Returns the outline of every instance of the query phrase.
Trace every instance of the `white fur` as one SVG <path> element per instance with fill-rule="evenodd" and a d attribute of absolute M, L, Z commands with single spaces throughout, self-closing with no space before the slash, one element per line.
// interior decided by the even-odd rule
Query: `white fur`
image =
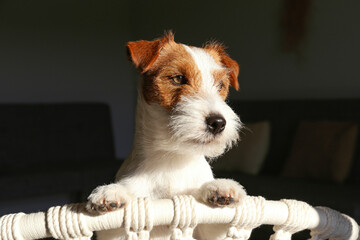
<path fill-rule="evenodd" d="M 216 85 L 215 85 L 212 73 L 213 70 L 222 69 L 223 67 L 216 63 L 214 59 L 206 52 L 202 49 L 198 48 L 191 48 L 187 45 L 183 45 L 188 53 L 192 56 L 197 66 L 201 73 L 202 78 L 201 87 L 201 91 L 208 94 L 217 93 Z"/>
<path fill-rule="evenodd" d="M 201 72 L 202 79 L 201 88 L 196 96 L 183 96 L 173 110 L 169 111 L 156 104 L 147 104 L 139 93 L 136 121 L 136 129 L 134 145 L 131 153 L 117 173 L 116 183 L 98 187 L 89 197 L 89 206 L 100 203 L 98 202 L 110 197 L 112 201 L 128 201 L 128 197 L 149 197 L 154 199 L 165 198 L 170 198 L 175 195 L 184 194 L 192 194 L 200 201 L 206 201 L 214 191 L 222 192 L 226 195 L 233 191 L 236 198 L 243 198 L 245 193 L 241 186 L 230 180 L 214 180 L 211 169 L 205 157 L 216 157 L 232 146 L 238 140 L 238 131 L 241 126 L 241 122 L 237 116 L 219 95 L 212 76 L 211 71 L 223 67 L 216 63 L 212 57 L 203 50 L 186 46 L 186 50 L 190 53 Z M 224 131 L 215 136 L 208 132 L 205 117 L 212 113 L 221 114 L 226 120 L 226 126 Z M 225 232 L 223 228 L 215 228 L 215 232 L 208 230 L 203 226 L 198 232 L 200 239 L 215 239 L 222 238 Z M 121 239 L 120 235 L 123 234 L 123 230 L 112 230 L 98 233 L 98 239 Z M 169 239 L 169 230 L 165 227 L 157 227 L 151 233 L 151 239 Z"/>
<path fill-rule="evenodd" d="M 180 102 L 175 108 L 173 115 L 171 116 L 169 125 L 172 132 L 172 139 L 176 139 L 183 147 L 183 151 L 191 151 L 192 155 L 194 151 L 211 158 L 215 157 L 223 153 L 227 149 L 231 147 L 238 139 L 238 131 L 240 127 L 240 121 L 236 114 L 231 109 L 221 98 L 218 94 L 199 94 L 195 96 L 183 96 Z M 207 127 L 203 117 L 213 113 L 220 113 L 226 120 L 226 126 L 224 130 L 220 135 L 215 137 L 210 132 L 206 131 Z"/>

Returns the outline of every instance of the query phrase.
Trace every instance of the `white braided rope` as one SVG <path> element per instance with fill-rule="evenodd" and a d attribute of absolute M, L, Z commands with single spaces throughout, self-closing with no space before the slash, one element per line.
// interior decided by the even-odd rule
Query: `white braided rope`
<path fill-rule="evenodd" d="M 174 217 L 172 222 L 170 226 L 171 231 L 171 235 L 170 240 L 179 240 L 183 239 L 192 240 L 193 238 L 193 231 L 197 224 L 197 219 L 195 209 L 195 199 L 191 196 L 182 195 L 173 197 L 174 209 Z"/>
<path fill-rule="evenodd" d="M 11 219 L 13 216 L 13 214 L 5 216 L 0 219 L 1 229 L 2 230 L 1 235 L 4 240 L 12 239 L 13 238 L 12 236 L 11 229 L 9 225 L 10 222 L 11 224 Z"/>
<path fill-rule="evenodd" d="M 307 229 L 309 225 L 311 215 L 309 213 L 311 209 L 311 206 L 304 202 L 293 200 L 283 199 L 279 201 L 286 203 L 288 210 L 288 216 L 285 222 L 280 225 L 274 226 L 275 234 L 271 235 L 270 240 L 291 240 L 291 236 L 295 233 L 302 230 Z"/>
<path fill-rule="evenodd" d="M 16 214 L 12 214 L 6 215 L 0 218 L 0 239 L 5 240 L 23 240 L 23 238 L 21 234 L 20 233 L 19 219 L 26 214 L 22 213 L 18 213 Z"/>
<path fill-rule="evenodd" d="M 247 197 L 236 209 L 234 218 L 230 224 L 225 240 L 246 240 L 250 238 L 251 233 L 254 228 L 256 228 L 262 224 L 264 218 L 264 214 L 265 200 L 263 197 Z"/>
<path fill-rule="evenodd" d="M 150 238 L 150 232 L 153 227 L 153 215 L 151 206 L 148 198 L 139 198 L 131 202 L 127 205 L 125 209 L 124 222 L 124 227 L 127 237 L 127 239 L 132 240 L 146 240 Z"/>
<path fill-rule="evenodd" d="M 58 207 L 53 207 L 48 210 L 46 216 L 46 220 L 48 229 L 52 237 L 58 239 L 76 239 L 83 240 L 90 239 L 93 234 L 88 228 L 85 223 L 84 219 L 84 213 L 85 209 L 83 204 L 73 204 L 69 205 L 65 205 L 61 207 L 57 206 Z"/>
<path fill-rule="evenodd" d="M 26 240 L 50 237 L 61 239 L 89 239 L 93 231 L 99 231 L 125 227 L 126 238 L 142 240 L 148 239 L 153 226 L 166 225 L 170 226 L 172 239 L 192 239 L 193 230 L 199 224 L 229 224 L 227 239 L 248 239 L 252 229 L 262 224 L 273 224 L 276 232 L 271 238 L 276 239 L 290 239 L 293 233 L 306 228 L 311 229 L 312 240 L 328 239 L 337 240 L 343 239 L 354 240 L 359 240 L 359 225 L 351 218 L 330 209 L 321 207 L 315 208 L 311 207 L 305 203 L 293 200 L 268 201 L 260 197 L 247 197 L 242 204 L 235 208 L 214 208 L 195 201 L 192 196 L 178 196 L 171 199 L 163 199 L 159 200 L 139 199 L 128 204 L 126 208 L 106 214 L 96 215 L 87 214 L 83 204 L 68 205 L 61 207 L 52 207 L 46 212 L 27 214 L 22 213 L 6 215 L 0 218 L 0 240 Z"/>

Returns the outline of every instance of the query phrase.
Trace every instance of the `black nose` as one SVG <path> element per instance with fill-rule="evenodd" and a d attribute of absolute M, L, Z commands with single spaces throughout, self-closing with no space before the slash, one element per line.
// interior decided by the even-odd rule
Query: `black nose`
<path fill-rule="evenodd" d="M 214 114 L 210 114 L 206 119 L 206 123 L 209 131 L 215 135 L 222 132 L 225 129 L 226 121 L 221 115 Z"/>

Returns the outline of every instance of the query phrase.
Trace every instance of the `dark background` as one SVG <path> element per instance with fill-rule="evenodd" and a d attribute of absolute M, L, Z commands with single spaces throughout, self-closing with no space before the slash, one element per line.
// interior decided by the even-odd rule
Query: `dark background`
<path fill-rule="evenodd" d="M 312 0 L 297 1 L 275 0 L 185 1 L 105 1 L 73 0 L 69 1 L 47 0 L 0 0 L 0 103 L 52 103 L 75 102 L 101 102 L 109 104 L 111 109 L 116 156 L 120 160 L 126 157 L 132 145 L 138 74 L 126 59 L 124 46 L 128 41 L 144 39 L 149 40 L 161 36 L 164 30 L 171 29 L 175 32 L 175 39 L 186 44 L 198 46 L 209 40 L 216 39 L 228 46 L 228 52 L 240 65 L 240 92 L 231 91 L 230 100 L 279 100 L 302 99 L 352 99 L 360 97 L 359 61 L 360 49 L 360 2 L 356 0 Z M 29 199 L 0 202 L 0 214 L 16 211 L 32 211 L 46 204 L 61 204 L 70 200 L 67 195 L 44 196 Z"/>
<path fill-rule="evenodd" d="M 111 104 L 114 123 L 117 157 L 122 158 L 126 156 L 132 144 L 133 121 L 138 75 L 126 58 L 124 48 L 126 42 L 141 39 L 152 39 L 161 36 L 165 29 L 171 29 L 175 32 L 177 41 L 193 45 L 200 46 L 208 40 L 215 39 L 227 44 L 230 55 L 240 64 L 241 70 L 239 78 L 241 91 L 230 95 L 230 99 L 279 99 L 354 98 L 360 96 L 360 85 L 358 68 L 360 49 L 360 29 L 358 25 L 360 21 L 360 2 L 355 0 L 336 1 L 332 0 L 301 1 L 309 2 L 305 13 L 305 21 L 292 25 L 297 38 L 296 29 L 305 28 L 295 49 L 286 51 L 283 46 L 286 32 L 284 25 L 286 1 L 280 0 L 268 1 L 264 0 L 252 1 L 129 1 L 52 1 L 0 0 L 0 102 L 53 102 L 76 101 L 101 101 Z"/>

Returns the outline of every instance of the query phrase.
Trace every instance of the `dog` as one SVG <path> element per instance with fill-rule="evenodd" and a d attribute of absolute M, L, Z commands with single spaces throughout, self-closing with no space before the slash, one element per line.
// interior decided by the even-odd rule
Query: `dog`
<path fill-rule="evenodd" d="M 176 195 L 193 195 L 197 200 L 214 207 L 235 206 L 245 198 L 246 192 L 240 184 L 230 179 L 214 179 L 212 171 L 208 161 L 220 155 L 233 146 L 239 139 L 239 130 L 243 127 L 240 119 L 225 102 L 230 86 L 239 89 L 238 79 L 239 67 L 237 63 L 228 56 L 223 45 L 215 42 L 208 43 L 202 48 L 195 47 L 175 42 L 173 33 L 169 31 L 161 38 L 151 41 L 141 40 L 127 43 L 127 52 L 129 60 L 133 63 L 142 75 L 137 105 L 135 138 L 132 151 L 117 173 L 115 183 L 97 187 L 88 198 L 87 209 L 92 212 L 104 213 L 116 210 L 124 206 L 132 199 L 139 197 L 147 197 L 154 199 L 171 198 Z M 223 239 L 226 233 L 225 226 L 217 226 L 203 225 L 197 227 L 194 234 L 199 239 Z M 124 229 L 97 232 L 97 238 L 102 239 L 124 239 Z M 169 239 L 170 233 L 169 229 L 165 227 L 155 227 L 150 234 L 151 239 Z"/>

